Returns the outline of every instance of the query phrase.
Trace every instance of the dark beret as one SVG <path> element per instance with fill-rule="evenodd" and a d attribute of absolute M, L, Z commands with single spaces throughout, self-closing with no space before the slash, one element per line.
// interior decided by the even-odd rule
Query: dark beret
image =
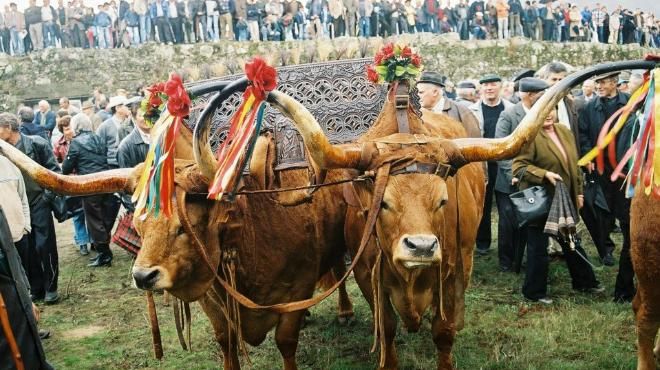
<path fill-rule="evenodd" d="M 613 71 L 615 72 L 610 72 L 599 75 L 594 78 L 594 81 L 597 82 L 604 79 L 608 78 L 612 78 L 619 77 L 617 76 L 621 73 L 618 71 Z"/>
<path fill-rule="evenodd" d="M 519 92 L 538 92 L 543 91 L 549 88 L 549 84 L 544 81 L 544 80 L 536 78 L 531 77 L 522 78 L 519 82 Z"/>
<path fill-rule="evenodd" d="M 536 70 L 528 69 L 523 69 L 515 73 L 512 77 L 512 81 L 515 82 L 527 77 L 534 77 L 535 71 Z"/>
<path fill-rule="evenodd" d="M 476 89 L 476 87 L 474 83 L 470 81 L 462 81 L 458 83 L 456 87 L 459 88 L 467 88 Z"/>
<path fill-rule="evenodd" d="M 480 85 L 481 84 L 493 82 L 500 82 L 502 81 L 501 77 L 495 74 L 488 74 L 484 76 L 479 80 Z"/>
<path fill-rule="evenodd" d="M 444 83 L 445 77 L 441 75 L 442 74 L 435 72 L 429 71 L 427 72 L 423 72 L 420 77 L 418 83 L 428 83 L 437 85 L 442 87 L 446 87 Z"/>

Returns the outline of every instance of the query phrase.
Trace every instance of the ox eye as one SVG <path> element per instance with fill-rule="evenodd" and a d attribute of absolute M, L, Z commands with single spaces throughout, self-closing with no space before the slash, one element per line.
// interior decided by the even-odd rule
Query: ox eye
<path fill-rule="evenodd" d="M 176 236 L 178 237 L 179 236 L 185 233 L 185 231 L 183 227 L 181 226 L 177 228 Z"/>
<path fill-rule="evenodd" d="M 383 201 L 381 201 L 381 205 L 380 206 L 382 210 L 389 210 L 391 208 L 389 204 L 387 202 Z"/>
<path fill-rule="evenodd" d="M 447 199 L 443 199 L 438 203 L 438 207 L 437 208 L 439 209 L 446 205 L 447 201 Z"/>

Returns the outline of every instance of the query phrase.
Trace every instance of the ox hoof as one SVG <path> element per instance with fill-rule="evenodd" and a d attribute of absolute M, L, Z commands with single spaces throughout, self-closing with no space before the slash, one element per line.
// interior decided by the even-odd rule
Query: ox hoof
<path fill-rule="evenodd" d="M 339 325 L 344 326 L 348 326 L 352 325 L 355 321 L 355 318 L 353 314 L 349 314 L 351 315 L 341 315 L 338 317 L 338 321 Z"/>

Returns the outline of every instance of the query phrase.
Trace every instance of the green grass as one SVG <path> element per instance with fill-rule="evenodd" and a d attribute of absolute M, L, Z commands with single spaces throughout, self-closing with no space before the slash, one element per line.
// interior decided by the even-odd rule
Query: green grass
<path fill-rule="evenodd" d="M 634 322 L 630 306 L 610 303 L 617 267 L 598 267 L 596 275 L 608 290 L 596 296 L 571 291 L 569 273 L 562 261 L 551 262 L 549 292 L 556 302 L 550 307 L 529 304 L 523 301 L 520 291 L 522 275 L 498 273 L 496 249 L 487 256 L 476 258 L 472 284 L 466 295 L 466 328 L 457 335 L 453 351 L 457 367 L 461 369 L 634 369 L 636 361 Z M 40 326 L 51 331 L 51 338 L 44 341 L 47 358 L 56 369 L 209 369 L 221 367 L 221 353 L 214 342 L 211 326 L 197 305 L 193 305 L 192 352 L 180 349 L 174 327 L 172 308 L 163 306 L 163 296 L 155 295 L 165 355 L 162 361 L 154 360 L 144 294 L 130 285 L 131 258 L 122 250 L 116 249 L 112 268 L 91 269 L 86 267 L 87 258 L 78 255 L 71 241 L 71 224 L 57 225 L 60 254 L 60 294 L 64 297 L 58 305 L 41 307 L 43 311 Z M 376 368 L 377 355 L 369 353 L 372 342 L 371 314 L 354 281 L 349 280 L 349 292 L 355 306 L 356 319 L 347 325 L 340 325 L 336 318 L 336 299 L 334 295 L 313 308 L 300 337 L 297 359 L 300 369 L 364 370 Z M 430 369 L 435 367 L 435 351 L 430 334 L 429 315 L 419 333 L 407 334 L 400 331 L 396 339 L 401 369 Z M 281 369 L 281 360 L 271 334 L 261 346 L 249 349 L 252 369 Z M 586 248 L 593 261 L 596 253 L 587 236 Z"/>

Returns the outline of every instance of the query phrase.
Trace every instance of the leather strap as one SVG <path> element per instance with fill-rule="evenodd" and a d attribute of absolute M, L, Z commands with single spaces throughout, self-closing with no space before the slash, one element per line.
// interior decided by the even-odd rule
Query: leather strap
<path fill-rule="evenodd" d="M 409 88 L 408 84 L 398 83 L 395 88 L 395 101 L 396 115 L 399 133 L 410 133 L 410 130 L 408 118 L 409 96 Z"/>
<path fill-rule="evenodd" d="M 428 163 L 422 163 L 416 162 L 412 164 L 405 167 L 399 168 L 392 170 L 391 174 L 392 176 L 402 174 L 416 173 L 436 175 L 446 180 L 447 178 L 455 173 L 455 171 L 452 166 L 445 164 L 440 163 L 436 164 Z"/>
<path fill-rule="evenodd" d="M 390 164 L 386 163 L 378 169 L 376 178 L 373 197 L 359 248 L 344 276 L 330 288 L 321 294 L 308 299 L 293 302 L 268 305 L 261 305 L 256 303 L 236 290 L 217 273 L 217 267 L 214 267 L 198 236 L 194 231 L 187 213 L 185 203 L 186 192 L 178 187 L 176 188 L 177 208 L 180 221 L 186 232 L 191 238 L 195 247 L 215 276 L 215 280 L 240 304 L 245 307 L 250 309 L 267 310 L 279 313 L 284 313 L 302 310 L 314 306 L 326 298 L 336 290 L 348 277 L 360 259 L 373 233 L 390 172 Z"/>
<path fill-rule="evenodd" d="M 155 358 L 159 360 L 163 358 L 163 350 L 161 337 L 157 314 L 153 297 L 153 293 L 151 291 L 147 291 L 146 294 L 147 308 L 149 316 L 152 335 L 152 341 L 154 353 Z"/>

